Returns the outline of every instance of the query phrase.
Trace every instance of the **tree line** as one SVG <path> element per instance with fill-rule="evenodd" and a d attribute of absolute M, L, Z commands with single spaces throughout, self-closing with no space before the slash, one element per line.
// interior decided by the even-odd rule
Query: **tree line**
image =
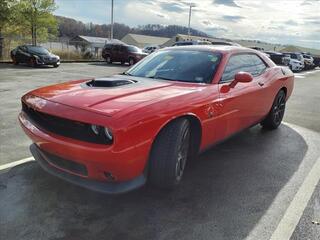
<path fill-rule="evenodd" d="M 59 28 L 58 26 L 59 37 L 73 37 L 78 35 L 82 35 L 108 38 L 110 35 L 111 24 L 96 24 L 90 23 L 86 24 L 80 21 L 70 18 L 59 16 L 55 16 L 57 17 Z M 126 34 L 131 33 L 171 38 L 177 34 L 188 34 L 188 28 L 186 27 L 175 25 L 168 25 L 166 26 L 158 24 L 153 24 L 141 25 L 135 28 L 131 28 L 124 24 L 118 23 L 114 23 L 113 34 L 114 38 L 118 39 L 122 39 Z M 206 37 L 210 37 L 206 33 L 191 28 L 191 35 Z"/>
<path fill-rule="evenodd" d="M 0 0 L 0 59 L 2 56 L 2 51 L 4 38 L 18 38 L 29 39 L 34 46 L 39 42 L 44 42 L 57 37 L 66 37 L 71 38 L 78 35 L 84 35 L 109 38 L 110 34 L 111 24 L 96 24 L 90 23 L 86 24 L 80 21 L 70 18 L 59 16 L 55 16 L 54 13 L 58 6 L 56 5 L 55 0 Z M 186 27 L 175 25 L 170 25 L 166 26 L 157 24 L 150 24 L 138 26 L 133 28 L 121 23 L 114 23 L 113 33 L 114 38 L 120 39 L 129 33 L 149 35 L 163 37 L 172 37 L 179 33 L 184 34 L 188 34 L 188 28 Z M 191 28 L 191 34 L 199 36 L 208 37 L 206 33 Z"/>

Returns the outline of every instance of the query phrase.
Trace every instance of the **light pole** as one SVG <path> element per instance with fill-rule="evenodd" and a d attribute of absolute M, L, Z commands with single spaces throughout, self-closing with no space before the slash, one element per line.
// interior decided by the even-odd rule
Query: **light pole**
<path fill-rule="evenodd" d="M 114 7 L 113 0 L 111 0 L 111 25 L 110 36 L 110 40 L 114 39 L 113 38 L 113 7 L 114 9 L 113 5 Z"/>
<path fill-rule="evenodd" d="M 190 30 L 191 15 L 192 7 L 195 7 L 195 4 L 194 3 L 190 3 L 189 8 L 190 6 L 189 10 L 189 14 L 188 29 L 188 37 L 190 37 L 190 33 L 191 35 Z"/>

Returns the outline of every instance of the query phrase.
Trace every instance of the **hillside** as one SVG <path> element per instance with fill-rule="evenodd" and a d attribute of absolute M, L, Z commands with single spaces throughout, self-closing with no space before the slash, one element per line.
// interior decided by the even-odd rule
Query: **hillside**
<path fill-rule="evenodd" d="M 59 26 L 58 25 L 59 33 L 59 37 L 73 37 L 77 35 L 83 35 L 99 37 L 106 37 L 110 36 L 110 24 L 96 24 L 90 23 L 86 24 L 80 21 L 70 18 L 60 16 L 56 16 L 58 20 Z M 140 34 L 153 36 L 166 37 L 170 38 L 178 34 L 188 34 L 188 28 L 183 26 L 173 25 L 167 25 L 167 26 L 156 24 L 149 24 L 136 27 L 132 28 L 124 24 L 118 23 L 114 23 L 114 38 L 121 39 L 127 34 L 130 33 Z M 191 28 L 191 35 L 198 36 L 209 37 L 209 35 L 201 31 Z"/>

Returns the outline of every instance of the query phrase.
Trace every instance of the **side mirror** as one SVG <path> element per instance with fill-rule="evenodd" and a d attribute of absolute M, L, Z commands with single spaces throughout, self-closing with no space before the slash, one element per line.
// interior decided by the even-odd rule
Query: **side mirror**
<path fill-rule="evenodd" d="M 249 82 L 251 82 L 253 80 L 253 76 L 250 73 L 246 72 L 238 72 L 235 76 L 234 80 L 231 82 L 230 86 L 231 88 L 235 87 L 238 82 L 244 83 Z"/>

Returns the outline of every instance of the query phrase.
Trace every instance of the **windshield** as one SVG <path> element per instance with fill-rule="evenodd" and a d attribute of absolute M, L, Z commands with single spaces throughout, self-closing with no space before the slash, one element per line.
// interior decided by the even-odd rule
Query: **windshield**
<path fill-rule="evenodd" d="M 42 47 L 34 46 L 28 46 L 28 50 L 35 53 L 42 54 L 50 54 L 50 52 L 46 49 Z"/>
<path fill-rule="evenodd" d="M 132 46 L 128 46 L 128 51 L 131 52 L 141 52 L 141 49 L 137 48 L 139 47 Z"/>
<path fill-rule="evenodd" d="M 188 41 L 184 42 L 177 42 L 173 45 L 176 46 L 180 46 L 193 45 L 193 42 L 189 42 Z"/>
<path fill-rule="evenodd" d="M 149 56 L 127 71 L 126 74 L 138 77 L 154 78 L 161 79 L 177 81 L 201 83 L 209 83 L 211 82 L 217 67 L 220 61 L 220 54 L 211 52 L 201 51 L 175 50 L 167 51 L 161 51 L 153 54 Z"/>
<path fill-rule="evenodd" d="M 301 54 L 297 54 L 297 59 L 299 60 L 303 60 L 303 55 Z"/>

